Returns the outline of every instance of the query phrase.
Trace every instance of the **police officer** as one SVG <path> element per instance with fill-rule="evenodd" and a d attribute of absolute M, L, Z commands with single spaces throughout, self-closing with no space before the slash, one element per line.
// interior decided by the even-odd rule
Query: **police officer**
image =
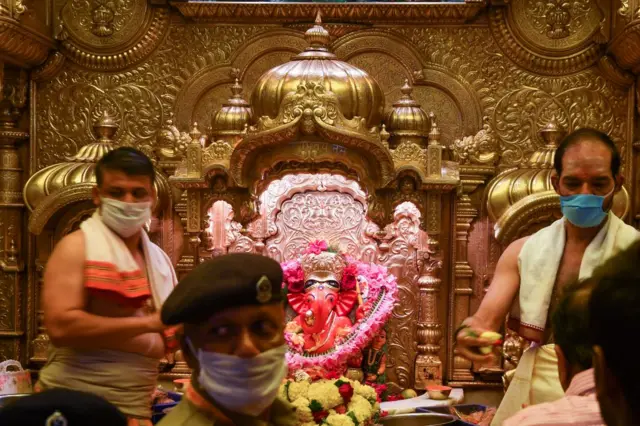
<path fill-rule="evenodd" d="M 184 356 L 193 371 L 191 385 L 187 388 L 184 399 L 160 422 L 160 426 L 239 425 L 296 425 L 296 419 L 293 406 L 277 397 L 278 390 L 287 372 L 285 357 L 287 346 L 284 340 L 285 313 L 282 289 L 283 272 L 278 262 L 260 255 L 238 253 L 217 257 L 196 267 L 176 287 L 163 306 L 161 316 L 166 325 L 185 324 L 180 340 Z"/>
<path fill-rule="evenodd" d="M 0 426 L 84 426 L 88 425 L 97 426 L 127 426 L 127 419 L 116 407 L 100 397 L 94 394 L 61 388 L 58 388 L 23 397 L 9 404 L 0 410 Z"/>

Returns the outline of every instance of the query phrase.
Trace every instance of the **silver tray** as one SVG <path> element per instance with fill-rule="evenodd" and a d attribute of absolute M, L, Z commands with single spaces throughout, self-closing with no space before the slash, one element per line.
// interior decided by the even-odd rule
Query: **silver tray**
<path fill-rule="evenodd" d="M 0 395 L 0 408 L 1 408 L 13 402 L 17 399 L 27 396 L 32 395 L 30 394 L 10 394 L 8 395 Z"/>
<path fill-rule="evenodd" d="M 448 415 L 432 413 L 414 413 L 410 414 L 393 415 L 379 419 L 379 423 L 384 426 L 430 426 L 451 425 L 455 424 L 456 420 L 455 417 Z"/>

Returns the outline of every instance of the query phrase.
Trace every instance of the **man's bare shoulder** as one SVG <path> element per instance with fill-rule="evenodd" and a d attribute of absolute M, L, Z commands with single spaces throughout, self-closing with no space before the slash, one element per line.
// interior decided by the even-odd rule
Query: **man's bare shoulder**
<path fill-rule="evenodd" d="M 529 240 L 530 236 L 525 237 L 521 238 L 514 241 L 506 248 L 501 257 L 511 259 L 517 260 L 518 257 L 525 243 Z"/>
<path fill-rule="evenodd" d="M 79 258 L 84 260 L 85 254 L 85 235 L 81 230 L 77 230 L 63 237 L 55 246 L 53 256 L 59 257 L 64 256 L 65 258 L 69 256 L 73 257 L 75 259 Z"/>
<path fill-rule="evenodd" d="M 511 243 L 510 246 L 513 246 L 513 249 L 519 251 L 530 238 L 530 236 L 526 236 L 521 238 L 520 238 Z"/>

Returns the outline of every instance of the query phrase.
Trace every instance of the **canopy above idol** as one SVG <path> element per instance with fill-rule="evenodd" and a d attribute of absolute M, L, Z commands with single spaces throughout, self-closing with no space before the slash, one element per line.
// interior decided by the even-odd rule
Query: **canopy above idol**
<path fill-rule="evenodd" d="M 369 198 L 369 217 L 382 228 L 393 220 L 393 209 L 402 202 L 411 201 L 420 210 L 422 219 L 426 219 L 426 191 L 450 192 L 460 183 L 453 164 L 443 163 L 443 149 L 435 115 L 426 113 L 412 97 L 412 89 L 407 80 L 402 88 L 402 97 L 393 104 L 390 112 L 384 117 L 384 95 L 377 81 L 365 71 L 339 59 L 330 49 L 330 34 L 323 26 L 318 12 L 315 24 L 304 33 L 308 47 L 289 61 L 265 72 L 256 82 L 249 103 L 243 99 L 241 86 L 237 78 L 231 89 L 232 97 L 213 115 L 210 133 L 204 136 L 195 125 L 184 158 L 170 179 L 178 188 L 212 190 L 233 206 L 238 221 L 245 225 L 256 217 L 257 196 L 272 182 L 288 174 L 305 173 L 330 173 L 342 175 L 359 183 Z"/>

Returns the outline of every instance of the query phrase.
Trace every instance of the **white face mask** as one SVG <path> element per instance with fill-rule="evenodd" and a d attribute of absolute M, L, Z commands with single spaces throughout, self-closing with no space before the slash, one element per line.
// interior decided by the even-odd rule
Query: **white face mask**
<path fill-rule="evenodd" d="M 112 230 L 124 238 L 130 237 L 140 231 L 145 224 L 151 219 L 151 202 L 129 203 L 124 202 L 113 199 L 103 197 L 101 200 L 101 216 L 104 223 Z"/>
<path fill-rule="evenodd" d="M 283 345 L 260 354 L 252 358 L 241 358 L 236 356 L 198 350 L 194 351 L 191 342 L 187 339 L 188 344 L 198 360 L 200 367 L 198 383 L 214 401 L 231 411 L 255 417 L 259 415 L 272 404 L 276 397 L 280 386 L 287 373 L 287 368 L 285 357 L 287 350 L 287 345 Z"/>

